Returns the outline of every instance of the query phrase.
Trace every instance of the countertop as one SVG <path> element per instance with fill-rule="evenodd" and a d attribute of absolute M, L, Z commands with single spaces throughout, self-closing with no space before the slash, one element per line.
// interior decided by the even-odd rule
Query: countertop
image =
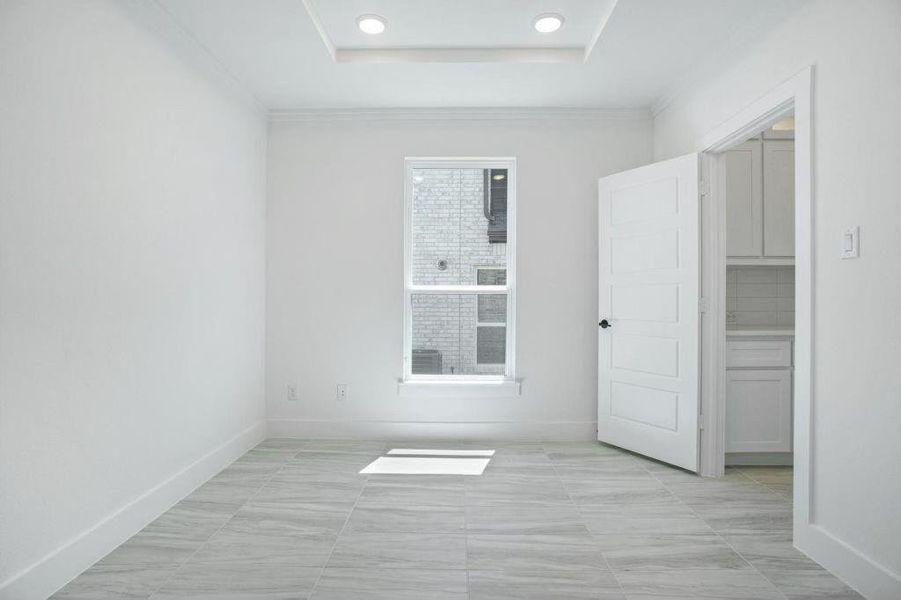
<path fill-rule="evenodd" d="M 763 336 L 768 337 L 794 337 L 794 327 L 778 326 L 735 326 L 726 328 L 726 337 L 759 337 Z"/>

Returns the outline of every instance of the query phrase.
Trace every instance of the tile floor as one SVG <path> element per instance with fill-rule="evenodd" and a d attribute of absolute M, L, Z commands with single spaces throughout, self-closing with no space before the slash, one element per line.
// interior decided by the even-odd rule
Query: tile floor
<path fill-rule="evenodd" d="M 439 475 L 359 475 L 358 471 L 391 448 L 417 448 L 423 444 L 272 439 L 260 444 L 57 593 L 55 599 L 233 599 L 237 600 L 432 599 L 701 599 L 808 600 L 857 598 L 861 597 L 791 547 L 791 469 L 755 467 L 729 469 L 725 477 L 713 481 L 597 443 L 491 444 L 429 444 L 430 448 L 494 448 L 497 452 L 481 476 Z"/>

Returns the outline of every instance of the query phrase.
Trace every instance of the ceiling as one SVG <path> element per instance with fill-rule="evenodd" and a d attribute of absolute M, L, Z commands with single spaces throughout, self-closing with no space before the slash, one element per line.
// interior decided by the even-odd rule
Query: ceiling
<path fill-rule="evenodd" d="M 176 23 L 202 46 L 262 104 L 271 110 L 366 108 L 511 107 L 647 108 L 673 88 L 692 68 L 712 56 L 739 49 L 800 7 L 805 0 L 480 0 L 154 0 Z M 380 36 L 367 36 L 356 29 L 355 17 L 371 12 L 387 18 L 389 28 Z M 563 29 L 553 34 L 538 34 L 531 26 L 536 14 L 555 11 L 566 18 Z"/>

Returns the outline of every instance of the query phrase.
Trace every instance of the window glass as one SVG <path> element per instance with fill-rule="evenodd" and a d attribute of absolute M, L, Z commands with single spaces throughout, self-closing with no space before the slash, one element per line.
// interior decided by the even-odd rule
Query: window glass
<path fill-rule="evenodd" d="M 504 375 L 506 355 L 506 296 L 502 294 L 481 295 L 473 294 L 415 294 L 411 295 L 412 325 L 412 375 Z M 491 325 L 480 325 L 479 302 L 484 298 L 493 299 L 488 304 L 491 308 L 485 316 L 490 318 Z"/>

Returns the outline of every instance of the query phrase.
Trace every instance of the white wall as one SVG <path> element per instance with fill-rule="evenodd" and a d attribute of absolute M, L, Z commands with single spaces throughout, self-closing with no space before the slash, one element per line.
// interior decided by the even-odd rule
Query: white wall
<path fill-rule="evenodd" d="M 873 598 L 901 598 L 901 470 L 898 425 L 901 421 L 901 385 L 896 364 L 901 353 L 901 321 L 897 316 L 901 279 L 896 276 L 901 249 L 901 199 L 897 175 L 901 157 L 898 135 L 901 129 L 901 4 L 894 0 L 850 2 L 839 0 L 815 0 L 785 23 L 762 34 L 758 44 L 709 69 L 694 80 L 655 119 L 655 155 L 662 159 L 697 149 L 696 144 L 703 134 L 807 65 L 814 64 L 813 141 L 815 245 L 814 287 L 813 520 L 824 533 L 822 542 L 803 548 Z M 839 236 L 844 227 L 861 226 L 861 257 L 857 260 L 839 260 Z"/>
<path fill-rule="evenodd" d="M 260 113 L 190 65 L 137 16 L 141 3 L 106 0 L 67 2 L 44 0 L 1 0 L 0 5 L 0 598 L 42 598 L 137 530 L 263 434 L 263 364 L 265 249 L 265 120 Z"/>
<path fill-rule="evenodd" d="M 387 121 L 273 122 L 269 131 L 268 277 L 267 304 L 267 398 L 270 432 L 309 435 L 452 436 L 592 439 L 595 434 L 597 374 L 597 178 L 648 162 L 651 157 L 650 118 L 640 112 L 599 118 Z M 515 156 L 518 160 L 517 376 L 524 379 L 521 398 L 399 398 L 396 382 L 402 375 L 403 329 L 403 169 L 406 156 Z M 351 384 L 347 402 L 335 402 L 335 387 L 338 382 Z M 285 388 L 290 383 L 299 384 L 300 401 L 287 402 Z"/>

